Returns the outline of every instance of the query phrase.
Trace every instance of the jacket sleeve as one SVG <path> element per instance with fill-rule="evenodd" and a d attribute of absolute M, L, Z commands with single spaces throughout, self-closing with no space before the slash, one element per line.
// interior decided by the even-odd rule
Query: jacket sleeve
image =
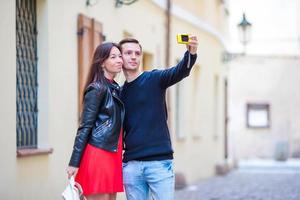
<path fill-rule="evenodd" d="M 86 145 L 88 141 L 89 135 L 91 132 L 93 128 L 100 109 L 100 105 L 104 95 L 105 94 L 104 87 L 92 85 L 87 88 L 84 95 L 83 108 L 83 110 L 81 116 L 80 123 L 75 140 L 71 157 L 69 164 L 69 166 L 78 167 L 79 167 L 82 155 Z"/>
<path fill-rule="evenodd" d="M 193 55 L 186 51 L 182 60 L 175 66 L 171 68 L 163 70 L 157 70 L 159 71 L 160 81 L 161 86 L 165 88 L 169 87 L 180 81 L 184 78 L 188 76 L 197 58 L 197 54 Z"/>

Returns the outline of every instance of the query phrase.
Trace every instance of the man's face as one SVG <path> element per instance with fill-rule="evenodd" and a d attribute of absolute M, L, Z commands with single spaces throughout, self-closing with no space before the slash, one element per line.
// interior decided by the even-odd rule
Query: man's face
<path fill-rule="evenodd" d="M 122 48 L 123 66 L 125 70 L 129 70 L 136 71 L 139 69 L 142 53 L 139 44 L 133 43 L 125 43 L 120 47 Z"/>

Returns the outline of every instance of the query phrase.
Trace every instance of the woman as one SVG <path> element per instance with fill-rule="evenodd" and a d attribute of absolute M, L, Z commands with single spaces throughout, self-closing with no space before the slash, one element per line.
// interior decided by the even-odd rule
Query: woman
<path fill-rule="evenodd" d="M 80 123 L 75 140 L 72 154 L 67 171 L 69 177 L 74 176 L 76 181 L 82 186 L 83 194 L 89 200 L 116 200 L 116 192 L 123 192 L 122 165 L 122 130 L 121 128 L 124 116 L 124 107 L 119 97 L 120 86 L 113 80 L 118 73 L 121 72 L 123 63 L 120 49 L 118 45 L 114 43 L 103 43 L 97 47 L 94 54 L 84 94 L 83 103 L 83 108 Z"/>

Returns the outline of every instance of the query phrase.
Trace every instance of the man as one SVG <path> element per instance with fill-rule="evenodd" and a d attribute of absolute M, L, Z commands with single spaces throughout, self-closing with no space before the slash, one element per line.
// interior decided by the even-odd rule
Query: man
<path fill-rule="evenodd" d="M 126 78 L 122 91 L 121 98 L 125 106 L 124 135 L 125 151 L 123 157 L 123 172 L 124 184 L 126 192 L 127 200 L 147 200 L 149 196 L 149 192 L 154 200 L 172 200 L 174 196 L 173 152 L 167 122 L 167 112 L 165 98 L 167 88 L 188 76 L 196 60 L 197 47 L 198 45 L 196 36 L 190 36 L 187 51 L 182 59 L 175 67 L 163 70 L 155 70 L 142 72 L 139 68 L 142 54 L 142 48 L 138 41 L 134 39 L 125 39 L 119 42 L 122 51 L 123 63 L 123 71 Z"/>

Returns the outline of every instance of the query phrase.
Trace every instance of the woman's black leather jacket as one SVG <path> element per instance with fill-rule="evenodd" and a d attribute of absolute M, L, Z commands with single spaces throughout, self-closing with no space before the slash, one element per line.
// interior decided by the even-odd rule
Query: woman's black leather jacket
<path fill-rule="evenodd" d="M 98 83 L 91 83 L 86 89 L 84 95 L 83 111 L 82 111 L 80 123 L 74 143 L 72 155 L 68 166 L 79 167 L 82 155 L 85 148 L 88 143 L 94 146 L 111 152 L 116 152 L 117 150 L 120 133 L 124 118 L 125 111 L 124 106 L 119 97 L 120 87 L 115 83 L 105 85 Z"/>

